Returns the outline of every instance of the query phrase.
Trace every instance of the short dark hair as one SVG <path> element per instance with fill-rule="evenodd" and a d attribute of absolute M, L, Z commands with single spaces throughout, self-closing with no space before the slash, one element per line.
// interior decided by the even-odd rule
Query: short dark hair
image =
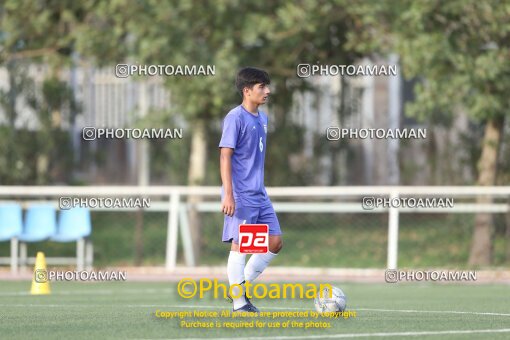
<path fill-rule="evenodd" d="M 240 70 L 237 75 L 236 80 L 236 87 L 242 98 L 243 96 L 243 89 L 246 87 L 252 88 L 256 84 L 261 83 L 266 85 L 270 85 L 270 79 L 268 73 L 264 70 L 252 67 L 245 67 Z"/>

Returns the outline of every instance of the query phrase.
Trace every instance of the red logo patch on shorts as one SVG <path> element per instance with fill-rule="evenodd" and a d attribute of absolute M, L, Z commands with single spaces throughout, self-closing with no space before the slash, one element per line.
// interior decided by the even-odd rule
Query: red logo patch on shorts
<path fill-rule="evenodd" d="M 269 229 L 267 224 L 241 224 L 239 227 L 239 252 L 242 253 L 252 254 L 257 253 L 267 253 L 269 249 L 268 248 L 269 238 L 268 229 Z"/>

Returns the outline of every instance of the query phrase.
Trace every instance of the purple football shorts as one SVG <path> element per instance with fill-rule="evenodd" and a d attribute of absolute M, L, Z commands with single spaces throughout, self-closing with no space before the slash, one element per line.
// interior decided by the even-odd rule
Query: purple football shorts
<path fill-rule="evenodd" d="M 236 201 L 235 212 L 232 217 L 225 215 L 224 220 L 224 224 L 222 240 L 224 242 L 233 242 L 239 245 L 239 225 L 244 224 L 267 224 L 269 228 L 269 235 L 274 236 L 282 234 L 277 216 L 271 203 L 265 205 L 260 207 L 246 207 Z"/>

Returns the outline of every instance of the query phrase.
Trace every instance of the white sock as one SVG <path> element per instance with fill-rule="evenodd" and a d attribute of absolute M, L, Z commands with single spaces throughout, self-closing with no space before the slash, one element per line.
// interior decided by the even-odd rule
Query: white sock
<path fill-rule="evenodd" d="M 237 284 L 241 284 L 245 280 L 244 276 L 245 262 L 246 254 L 242 254 L 236 251 L 230 251 L 229 257 L 228 259 L 227 270 L 229 282 L 230 285 Z M 240 294 L 240 288 L 235 286 L 232 290 L 232 294 L 234 309 L 242 308 L 247 302 L 243 295 L 238 298 L 233 297 Z"/>
<path fill-rule="evenodd" d="M 252 282 L 262 273 L 272 260 L 277 254 L 272 253 L 268 252 L 264 254 L 256 254 L 252 255 L 244 269 L 244 276 L 246 281 Z"/>

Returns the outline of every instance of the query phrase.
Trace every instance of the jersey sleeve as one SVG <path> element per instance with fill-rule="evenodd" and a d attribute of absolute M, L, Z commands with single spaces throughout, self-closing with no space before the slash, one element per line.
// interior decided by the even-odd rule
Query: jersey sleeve
<path fill-rule="evenodd" d="M 219 145 L 220 148 L 225 147 L 235 149 L 240 129 L 240 122 L 237 116 L 233 114 L 228 114 L 225 118 L 223 122 L 223 126 L 222 135 Z"/>

